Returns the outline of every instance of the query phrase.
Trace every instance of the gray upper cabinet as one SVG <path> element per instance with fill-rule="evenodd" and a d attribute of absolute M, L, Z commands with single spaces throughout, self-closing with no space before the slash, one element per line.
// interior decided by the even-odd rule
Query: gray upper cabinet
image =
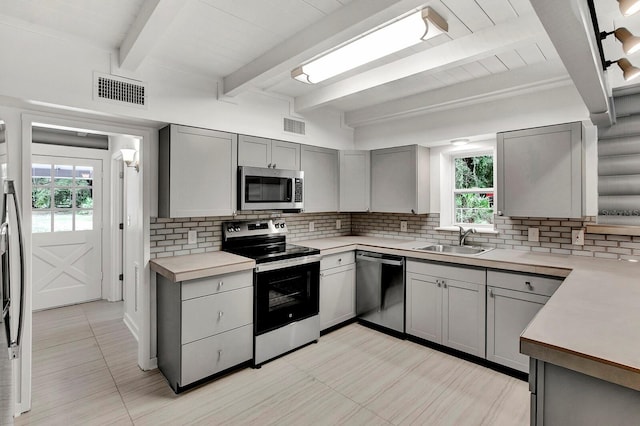
<path fill-rule="evenodd" d="M 301 169 L 304 173 L 304 212 L 334 212 L 338 211 L 338 181 L 339 159 L 338 151 L 336 150 L 305 145 L 301 149 Z"/>
<path fill-rule="evenodd" d="M 371 151 L 371 210 L 375 212 L 406 213 L 423 214 L 429 212 L 429 149 L 418 145 L 413 145 L 393 148 L 375 150 Z"/>
<path fill-rule="evenodd" d="M 158 216 L 174 218 L 185 217 L 224 216 L 235 214 L 236 209 L 237 157 L 237 135 L 223 132 L 175 125 L 169 125 L 159 131 L 159 175 Z"/>
<path fill-rule="evenodd" d="M 583 216 L 585 211 L 584 184 L 584 144 L 582 123 L 576 122 L 566 124 L 500 133 L 497 136 L 497 173 L 498 211 L 507 216 L 544 217 L 569 218 Z"/>
<path fill-rule="evenodd" d="M 340 151 L 339 158 L 340 169 L 339 182 L 339 209 L 343 212 L 365 212 L 370 210 L 370 151 Z"/>
<path fill-rule="evenodd" d="M 238 166 L 265 167 L 270 167 L 282 169 L 296 170 L 300 170 L 300 144 L 245 135 L 240 135 L 238 141 Z"/>

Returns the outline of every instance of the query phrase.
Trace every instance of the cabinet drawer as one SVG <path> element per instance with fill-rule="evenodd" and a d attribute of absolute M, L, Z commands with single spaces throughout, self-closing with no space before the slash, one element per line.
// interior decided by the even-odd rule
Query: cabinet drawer
<path fill-rule="evenodd" d="M 182 357 L 181 386 L 185 386 L 196 381 L 234 366 L 251 359 L 253 351 L 253 325 L 247 325 L 221 334 L 187 344 L 182 346 Z"/>
<path fill-rule="evenodd" d="M 253 272 L 251 270 L 240 272 L 197 279 L 182 282 L 182 290 L 181 299 L 186 300 L 198 297 L 225 292 L 253 285 Z"/>
<path fill-rule="evenodd" d="M 485 283 L 485 270 L 467 267 L 461 265 L 451 266 L 434 263 L 409 260 L 406 264 L 406 271 L 409 272 L 443 278 L 474 283 L 483 284 Z"/>
<path fill-rule="evenodd" d="M 540 295 L 551 296 L 559 287 L 563 280 L 559 278 L 537 276 L 533 275 L 529 275 L 510 272 L 494 271 L 487 271 L 487 285 L 518 291 L 521 291 Z"/>
<path fill-rule="evenodd" d="M 182 314 L 181 343 L 183 344 L 227 331 L 253 322 L 253 287 L 247 287 L 238 290 L 192 299 L 182 302 Z"/>
<path fill-rule="evenodd" d="M 346 252 L 323 256 L 321 260 L 320 269 L 323 270 L 336 267 L 355 263 L 355 252 L 353 251 Z"/>

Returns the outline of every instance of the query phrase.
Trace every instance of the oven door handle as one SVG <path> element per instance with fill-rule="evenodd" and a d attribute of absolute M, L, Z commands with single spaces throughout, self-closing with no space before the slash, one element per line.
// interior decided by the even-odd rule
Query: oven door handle
<path fill-rule="evenodd" d="M 303 265 L 320 261 L 322 255 L 311 255 L 309 256 L 299 257 L 295 258 L 276 261 L 256 265 L 255 272 L 258 273 L 297 266 Z"/>

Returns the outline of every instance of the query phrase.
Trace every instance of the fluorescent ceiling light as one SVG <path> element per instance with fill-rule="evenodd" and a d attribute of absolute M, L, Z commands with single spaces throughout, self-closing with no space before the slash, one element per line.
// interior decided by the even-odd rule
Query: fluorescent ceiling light
<path fill-rule="evenodd" d="M 455 139 L 450 141 L 451 144 L 455 146 L 459 146 L 466 145 L 470 142 L 470 139 L 466 138 L 461 138 L 463 139 Z"/>
<path fill-rule="evenodd" d="M 428 7 L 373 30 L 360 36 L 349 42 L 328 52 L 293 70 L 290 75 L 297 80 L 307 83 L 317 83 L 365 64 L 414 45 L 448 31 L 448 23 L 431 8 Z"/>
<path fill-rule="evenodd" d="M 618 0 L 621 13 L 625 16 L 630 16 L 636 13 L 640 10 L 640 0 Z"/>

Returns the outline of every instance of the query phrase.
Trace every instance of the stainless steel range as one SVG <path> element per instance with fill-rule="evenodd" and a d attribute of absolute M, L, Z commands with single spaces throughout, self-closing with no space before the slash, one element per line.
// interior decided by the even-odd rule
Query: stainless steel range
<path fill-rule="evenodd" d="M 254 259 L 257 263 L 254 272 L 254 364 L 257 368 L 265 362 L 318 339 L 320 334 L 319 315 L 319 280 L 320 254 L 319 250 L 286 243 L 287 226 L 283 220 L 230 221 L 223 223 L 223 250 Z"/>

